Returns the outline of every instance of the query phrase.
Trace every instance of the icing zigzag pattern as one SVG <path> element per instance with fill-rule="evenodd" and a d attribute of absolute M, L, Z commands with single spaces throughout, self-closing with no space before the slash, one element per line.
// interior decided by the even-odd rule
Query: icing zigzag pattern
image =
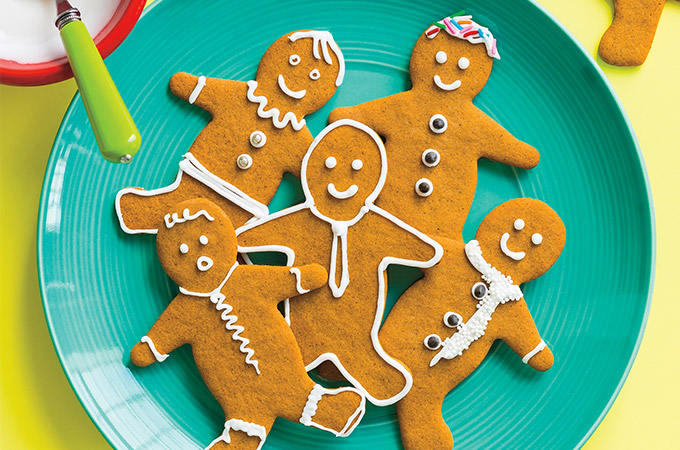
<path fill-rule="evenodd" d="M 248 100 L 254 103 L 259 103 L 257 113 L 260 118 L 271 118 L 275 127 L 282 129 L 290 122 L 294 130 L 298 131 L 304 127 L 306 122 L 304 118 L 298 121 L 297 118 L 293 112 L 289 112 L 284 115 L 282 120 L 279 118 L 280 114 L 280 110 L 277 108 L 272 108 L 266 111 L 265 110 L 268 101 L 265 96 L 258 96 L 254 94 L 258 84 L 255 80 L 251 80 L 247 82 L 248 87 L 247 96 Z"/>
<path fill-rule="evenodd" d="M 210 300 L 215 306 L 218 311 L 222 311 L 221 318 L 225 323 L 226 330 L 233 331 L 231 339 L 242 342 L 239 347 L 240 351 L 246 355 L 245 362 L 253 366 L 259 375 L 260 373 L 257 360 L 253 360 L 254 352 L 252 349 L 247 347 L 250 341 L 246 338 L 240 335 L 244 331 L 244 327 L 235 324 L 238 319 L 236 315 L 228 314 L 234 309 L 231 305 L 225 302 L 226 296 L 220 292 L 218 292 L 210 296 Z"/>

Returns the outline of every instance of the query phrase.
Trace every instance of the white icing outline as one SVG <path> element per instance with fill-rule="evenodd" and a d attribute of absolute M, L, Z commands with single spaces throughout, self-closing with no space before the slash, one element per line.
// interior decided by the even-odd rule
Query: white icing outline
<path fill-rule="evenodd" d="M 443 133 L 447 130 L 448 126 L 448 121 L 444 115 L 440 114 L 435 114 L 430 118 L 429 122 L 429 126 L 431 130 L 435 133 L 439 134 Z M 440 118 L 444 121 L 444 126 L 443 128 L 439 130 L 435 128 L 433 124 L 436 119 Z"/>
<path fill-rule="evenodd" d="M 437 166 L 441 160 L 441 156 L 437 150 L 433 149 L 427 149 L 422 153 L 421 158 L 421 160 L 424 165 L 431 168 Z M 433 163 L 428 163 L 426 160 L 426 154 L 430 152 L 434 152 L 437 156 L 437 160 Z"/>
<path fill-rule="evenodd" d="M 337 199 L 341 200 L 348 199 L 356 195 L 359 189 L 358 186 L 353 184 L 343 191 L 339 191 L 335 186 L 334 183 L 328 183 L 327 189 L 330 195 Z"/>
<path fill-rule="evenodd" d="M 297 66 L 301 61 L 301 60 L 300 56 L 296 54 L 292 54 L 289 58 L 289 64 L 292 66 Z M 294 59 L 297 58 L 297 60 Z"/>
<path fill-rule="evenodd" d="M 204 272 L 208 270 L 213 267 L 214 262 L 213 262 L 212 258 L 211 258 L 207 256 L 201 256 L 197 259 L 196 263 L 197 269 L 203 272 Z"/>
<path fill-rule="evenodd" d="M 509 249 L 507 245 L 510 235 L 506 232 L 501 236 L 500 241 L 500 247 L 503 253 L 507 256 L 516 261 L 520 261 L 526 256 L 526 252 L 515 252 Z"/>
<path fill-rule="evenodd" d="M 522 358 L 522 362 L 526 364 L 528 364 L 531 358 L 540 352 L 547 347 L 547 346 L 543 339 L 541 339 L 540 343 L 531 351 Z"/>
<path fill-rule="evenodd" d="M 309 78 L 315 81 L 319 79 L 321 75 L 318 69 L 314 68 L 309 74 Z"/>
<path fill-rule="evenodd" d="M 179 289 L 181 293 L 191 296 L 209 298 L 214 305 L 217 311 L 222 311 L 220 316 L 221 320 L 225 322 L 225 327 L 228 331 L 232 331 L 232 340 L 241 342 L 239 349 L 242 353 L 246 355 L 245 360 L 246 364 L 252 365 L 259 376 L 260 372 L 257 360 L 252 359 L 255 353 L 253 349 L 247 347 L 250 342 L 250 340 L 240 335 L 246 328 L 235 324 L 239 318 L 234 314 L 229 314 L 234 308 L 226 302 L 226 296 L 220 292 L 221 290 L 240 263 L 235 262 L 228 272 L 225 278 L 216 289 L 210 292 L 196 292 L 190 291 L 180 286 Z"/>
<path fill-rule="evenodd" d="M 441 89 L 447 91 L 452 91 L 457 89 L 461 87 L 462 84 L 460 80 L 456 80 L 451 83 L 448 84 L 443 82 L 439 74 L 435 74 L 433 78 L 433 80 L 436 86 Z"/>
<path fill-rule="evenodd" d="M 543 236 L 539 233 L 533 233 L 531 237 L 532 243 L 535 245 L 539 245 L 541 244 L 543 240 Z"/>
<path fill-rule="evenodd" d="M 472 19 L 472 15 L 463 15 L 465 16 L 446 17 L 436 23 L 442 27 L 451 36 L 466 40 L 473 44 L 484 43 L 487 50 L 487 56 L 500 60 L 501 59 L 496 47 L 496 40 L 489 29 L 478 24 Z M 443 29 L 434 24 L 424 32 L 428 39 L 433 39 Z M 459 25 L 461 29 L 449 24 L 452 18 L 456 23 L 460 20 L 467 20 L 472 23 L 469 25 Z M 464 37 L 464 33 L 461 32 L 468 27 L 477 32 Z M 479 29 L 482 33 L 481 37 L 479 34 Z"/>
<path fill-rule="evenodd" d="M 437 63 L 442 64 L 446 63 L 448 59 L 448 57 L 445 51 L 439 50 L 435 55 L 435 59 Z"/>
<path fill-rule="evenodd" d="M 146 343 L 154 356 L 157 362 L 162 362 L 166 360 L 169 356 L 168 354 L 162 354 L 158 351 L 153 342 L 151 338 L 147 335 L 146 335 L 141 338 L 140 342 L 142 343 Z"/>
<path fill-rule="evenodd" d="M 498 305 L 513 301 L 517 301 L 524 297 L 520 287 L 514 284 L 510 276 L 506 276 L 483 258 L 481 249 L 478 241 L 472 240 L 465 245 L 465 252 L 469 262 L 481 275 L 484 280 L 490 285 L 486 295 L 477 305 L 477 311 L 450 336 L 444 340 L 442 348 L 432 359 L 429 365 L 433 367 L 440 359 L 452 359 L 463 354 L 470 346 L 474 342 L 484 335 L 489 322 Z"/>
<path fill-rule="evenodd" d="M 304 89 L 298 91 L 294 91 L 287 87 L 285 80 L 282 74 L 278 74 L 278 85 L 282 92 L 286 95 L 294 99 L 298 100 L 303 98 L 306 94 L 306 90 Z"/>
<path fill-rule="evenodd" d="M 328 50 L 328 46 L 334 52 L 338 60 L 339 66 L 339 70 L 336 79 L 336 86 L 340 86 L 343 82 L 345 71 L 345 64 L 343 55 L 336 42 L 335 42 L 331 33 L 327 31 L 311 30 L 307 31 L 300 31 L 293 33 L 289 36 L 290 41 L 294 42 L 302 38 L 313 38 L 313 54 L 316 59 L 319 60 L 321 59 L 320 47 L 322 51 L 324 61 L 330 65 L 334 65 Z"/>
<path fill-rule="evenodd" d="M 188 100 L 190 104 L 193 104 L 196 100 L 202 91 L 206 84 L 206 77 L 204 76 L 199 76 L 197 82 L 197 83 Z"/>
<path fill-rule="evenodd" d="M 260 450 L 265 442 L 267 434 L 266 428 L 263 426 L 258 424 L 237 419 L 230 419 L 225 422 L 223 434 L 210 443 L 206 449 L 207 450 L 211 449 L 216 443 L 222 441 L 230 445 L 231 440 L 229 434 L 230 430 L 245 432 L 249 436 L 256 436 L 261 440 L 256 450 Z"/>
<path fill-rule="evenodd" d="M 267 140 L 266 134 L 261 131 L 257 130 L 252 132 L 249 138 L 249 141 L 252 147 L 257 148 L 259 149 L 265 145 Z M 260 143 L 256 143 L 253 141 L 254 137 L 260 135 L 261 139 Z"/>
<path fill-rule="evenodd" d="M 184 254 L 188 253 L 189 249 L 188 245 L 186 243 L 182 243 L 179 248 L 180 252 L 183 254 Z"/>
<path fill-rule="evenodd" d="M 292 267 L 289 272 L 295 275 L 296 279 L 296 289 L 299 294 L 304 294 L 310 292 L 310 289 L 304 289 L 301 284 L 301 272 L 300 268 Z"/>
<path fill-rule="evenodd" d="M 353 170 L 357 171 L 362 169 L 363 167 L 363 161 L 360 159 L 356 159 L 352 161 L 351 165 Z"/>
<path fill-rule="evenodd" d="M 260 118 L 267 119 L 271 119 L 273 124 L 277 128 L 282 129 L 290 123 L 292 127 L 295 131 L 299 131 L 305 126 L 306 122 L 304 118 L 298 120 L 294 112 L 287 112 L 281 120 L 279 117 L 281 113 L 278 108 L 272 108 L 266 111 L 264 110 L 269 100 L 263 95 L 254 95 L 258 85 L 257 81 L 251 80 L 247 82 L 248 89 L 247 92 L 247 99 L 251 102 L 259 105 L 257 110 L 257 114 Z"/>
<path fill-rule="evenodd" d="M 237 158 L 237 167 L 242 170 L 246 170 L 250 168 L 253 164 L 253 160 L 251 156 L 247 154 L 240 154 Z M 247 163 L 244 167 L 240 163 L 240 159 L 244 157 L 247 162 Z"/>
<path fill-rule="evenodd" d="M 431 195 L 434 189 L 434 186 L 432 182 L 427 178 L 422 178 L 418 180 L 417 180 L 414 186 L 415 192 L 421 197 L 427 197 Z M 428 192 L 424 193 L 418 189 L 419 184 L 422 184 L 420 183 L 425 183 L 429 184 L 430 188 Z"/>
<path fill-rule="evenodd" d="M 525 228 L 525 222 L 523 219 L 519 218 L 514 221 L 513 226 L 515 230 L 520 231 Z"/>
<path fill-rule="evenodd" d="M 331 156 L 330 156 L 325 160 L 325 164 L 324 162 L 326 168 L 331 169 L 335 168 L 337 165 L 337 160 L 335 157 Z"/>
<path fill-rule="evenodd" d="M 158 229 L 130 229 L 125 224 L 120 204 L 121 197 L 128 193 L 143 197 L 150 197 L 174 191 L 179 187 L 184 173 L 202 183 L 220 195 L 256 217 L 263 217 L 269 214 L 268 207 L 249 196 L 235 186 L 213 174 L 200 164 L 190 151 L 183 156 L 183 160 L 179 164 L 179 171 L 173 183 L 164 187 L 152 190 L 146 190 L 130 187 L 122 189 L 116 194 L 115 207 L 121 229 L 127 234 L 157 234 Z"/>
<path fill-rule="evenodd" d="M 202 216 L 206 217 L 209 221 L 214 221 L 214 219 L 207 211 L 202 209 L 191 216 L 189 208 L 184 208 L 182 212 L 182 217 L 179 217 L 177 213 L 167 214 L 164 217 L 164 222 L 167 229 L 171 228 L 175 225 L 180 223 L 184 223 L 188 221 L 197 219 L 198 217 Z"/>
<path fill-rule="evenodd" d="M 389 265 L 394 264 L 419 268 L 428 268 L 434 266 L 443 256 L 443 247 L 433 239 L 373 204 L 384 185 L 387 174 L 387 158 L 384 145 L 376 132 L 364 124 L 350 119 L 342 119 L 329 125 L 315 138 L 303 160 L 301 171 L 301 181 L 306 200 L 301 204 L 279 211 L 261 219 L 250 221 L 236 230 L 237 236 L 250 229 L 267 222 L 308 208 L 314 215 L 330 224 L 334 235 L 333 246 L 337 249 L 337 239 L 345 240 L 342 235 L 346 236 L 348 228 L 356 223 L 369 211 L 376 213 L 433 247 L 435 255 L 425 262 L 387 256 L 382 259 L 378 268 L 378 291 L 377 306 L 373 324 L 370 333 L 374 350 L 386 363 L 400 372 L 405 377 L 405 386 L 399 393 L 389 399 L 379 400 L 372 396 L 344 367 L 336 354 L 329 352 L 323 353 L 305 367 L 309 372 L 325 361 L 331 361 L 349 382 L 367 397 L 369 401 L 377 406 L 385 406 L 396 403 L 410 391 L 413 381 L 411 373 L 400 363 L 386 353 L 379 342 L 378 334 L 384 313 L 386 289 L 385 282 L 385 273 Z M 307 180 L 307 168 L 312 152 L 325 135 L 339 126 L 352 126 L 365 132 L 371 136 L 378 147 L 381 157 L 381 174 L 375 189 L 367 198 L 365 204 L 354 218 L 344 221 L 334 220 L 320 213 L 316 207 Z M 264 245 L 266 246 L 238 247 L 240 253 L 279 251 L 287 255 L 287 265 L 292 267 L 295 257 L 294 249 L 278 245 Z M 345 290 L 335 286 L 335 263 L 331 262 L 332 268 L 329 272 L 329 286 L 337 299 Z M 286 320 L 290 325 L 290 311 L 287 305 Z M 342 276 L 349 284 L 349 273 L 345 272 Z M 337 261 L 332 249 L 331 261 Z M 346 252 L 343 259 L 347 260 Z"/>
<path fill-rule="evenodd" d="M 458 59 L 458 66 L 461 70 L 465 70 L 469 68 L 470 64 L 470 62 L 468 58 L 464 56 Z"/>
<path fill-rule="evenodd" d="M 350 435 L 361 421 L 365 412 L 365 397 L 356 389 L 349 387 L 345 387 L 334 389 L 328 389 L 316 383 L 310 393 L 301 415 L 299 422 L 306 426 L 317 428 L 331 433 L 338 437 L 346 437 Z M 361 402 L 353 414 L 349 417 L 344 426 L 339 432 L 316 423 L 312 420 L 318 408 L 318 403 L 324 395 L 337 395 L 347 391 L 355 393 L 361 398 Z"/>

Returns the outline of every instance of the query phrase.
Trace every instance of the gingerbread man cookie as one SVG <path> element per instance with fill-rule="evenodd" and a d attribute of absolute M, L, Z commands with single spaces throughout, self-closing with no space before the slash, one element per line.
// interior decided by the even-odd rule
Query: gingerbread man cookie
<path fill-rule="evenodd" d="M 191 346 L 195 362 L 204 381 L 223 409 L 226 417 L 223 434 L 213 441 L 209 448 L 260 448 L 276 418 L 280 417 L 331 432 L 337 436 L 348 436 L 362 418 L 365 408 L 364 396 L 353 388 L 327 389 L 314 383 L 308 376 L 293 334 L 276 305 L 281 301 L 326 284 L 327 272 L 317 264 L 295 267 L 243 266 L 236 261 L 237 245 L 233 227 L 226 213 L 209 200 L 195 199 L 182 202 L 169 209 L 158 231 L 157 248 L 161 264 L 170 277 L 180 286 L 180 293 L 162 314 L 151 329 L 131 351 L 131 361 L 140 367 L 164 361 L 170 352 L 186 343 Z"/>
<path fill-rule="evenodd" d="M 411 387 L 411 375 L 403 365 L 384 351 L 378 339 L 378 331 L 384 314 L 386 287 L 386 268 L 390 263 L 424 268 L 433 266 L 441 258 L 442 248 L 438 243 L 374 204 L 387 178 L 387 160 L 384 146 L 377 133 L 360 123 L 345 119 L 327 126 L 316 138 L 304 158 L 301 173 L 306 202 L 237 228 L 239 252 L 277 251 L 287 254 L 289 264 L 321 263 L 329 272 L 328 285 L 289 305 L 288 316 L 309 371 L 325 361 L 334 363 L 346 379 L 365 394 L 372 403 L 381 406 L 397 402 Z"/>
<path fill-rule="evenodd" d="M 611 25 L 602 37 L 599 47 L 599 54 L 604 62 L 617 66 L 638 66 L 644 63 L 651 48 L 664 5 L 666 0 L 614 0 L 614 17 Z"/>
<path fill-rule="evenodd" d="M 240 225 L 253 216 L 262 217 L 268 214 L 267 205 L 276 191 L 285 172 L 299 176 L 300 162 L 313 139 L 305 124 L 304 116 L 318 110 L 332 97 L 344 76 L 344 60 L 340 50 L 328 31 L 296 31 L 279 38 L 265 53 L 258 67 L 256 79 L 247 82 L 200 77 L 183 73 L 174 74 L 170 82 L 170 90 L 181 98 L 208 111 L 212 117 L 210 123 L 202 130 L 181 162 L 179 173 L 174 183 L 166 187 L 149 191 L 138 188 L 125 188 L 116 196 L 116 208 L 121 228 L 128 233 L 155 233 L 163 216 L 172 205 L 190 198 L 208 198 L 225 210 L 235 225 Z"/>
<path fill-rule="evenodd" d="M 494 59 L 500 59 L 494 38 L 490 31 L 474 22 L 470 16 L 454 16 L 435 23 L 415 43 L 410 62 L 411 90 L 352 107 L 338 108 L 330 113 L 330 121 L 349 118 L 362 122 L 375 130 L 385 141 L 390 164 L 390 174 L 376 204 L 430 235 L 462 240 L 462 229 L 474 197 L 477 177 L 477 160 L 483 157 L 524 169 L 533 168 L 539 161 L 539 154 L 533 147 L 518 140 L 492 119 L 473 105 L 472 101 L 485 85 L 490 74 Z"/>
<path fill-rule="evenodd" d="M 544 274 L 558 258 L 565 244 L 565 228 L 557 214 L 542 201 L 524 198 L 505 202 L 489 213 L 478 229 L 476 239 L 466 243 L 438 238 L 446 253 L 437 266 L 425 272 L 424 277 L 406 291 L 391 310 L 379 335 L 385 349 L 409 367 L 413 376 L 413 389 L 396 406 L 404 447 L 408 449 L 451 449 L 454 441 L 441 413 L 444 397 L 480 365 L 495 340 L 501 339 L 521 357 L 523 362 L 540 371 L 548 370 L 554 362 L 552 353 L 540 336 L 519 286 Z"/>

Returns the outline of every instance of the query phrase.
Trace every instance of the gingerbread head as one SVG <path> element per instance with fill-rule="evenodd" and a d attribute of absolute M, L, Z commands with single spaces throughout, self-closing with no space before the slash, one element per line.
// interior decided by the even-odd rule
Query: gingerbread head
<path fill-rule="evenodd" d="M 280 94 L 275 96 L 270 94 L 268 106 L 284 111 L 290 111 L 302 116 L 316 111 L 330 99 L 344 79 L 344 57 L 329 31 L 308 30 L 295 32 L 285 35 L 272 44 L 265 53 L 259 65 L 256 80 L 264 92 Z"/>
<path fill-rule="evenodd" d="M 225 279 L 236 261 L 237 245 L 233 225 L 223 210 L 213 203 L 204 199 L 193 199 L 176 204 L 164 217 L 163 225 L 159 227 L 157 238 L 157 250 L 164 269 L 173 281 L 186 290 L 203 292 L 213 290 Z"/>
<path fill-rule="evenodd" d="M 323 130 L 313 142 L 303 160 L 301 171 L 303 189 L 307 199 L 314 210 L 329 220 L 345 222 L 357 220 L 367 212 L 366 206 L 373 203 L 383 187 L 387 174 L 387 160 L 384 146 L 378 135 L 371 129 L 363 124 L 352 120 L 342 120 L 334 123 Z"/>
<path fill-rule="evenodd" d="M 469 15 L 447 17 L 435 23 L 419 38 L 414 47 L 410 63 L 410 71 L 413 89 L 426 96 L 460 95 L 471 98 L 478 94 L 486 83 L 490 74 L 494 59 L 500 59 L 496 46 L 496 41 L 488 29 L 479 25 Z"/>
<path fill-rule="evenodd" d="M 557 213 L 546 204 L 538 200 L 523 198 L 508 201 L 500 205 L 488 214 L 479 227 L 476 237 L 487 261 L 506 275 L 510 275 L 516 284 L 527 282 L 544 274 L 557 260 L 565 244 L 566 234 L 565 226 Z"/>

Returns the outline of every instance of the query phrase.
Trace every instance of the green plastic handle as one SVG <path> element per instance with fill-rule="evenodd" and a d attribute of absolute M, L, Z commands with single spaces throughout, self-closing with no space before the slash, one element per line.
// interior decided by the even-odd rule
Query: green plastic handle
<path fill-rule="evenodd" d="M 141 136 L 106 67 L 84 24 L 79 20 L 75 20 L 61 27 L 60 33 L 68 58 L 81 94 L 85 108 L 95 135 L 102 156 L 109 161 L 119 163 L 128 163 L 141 147 Z"/>

